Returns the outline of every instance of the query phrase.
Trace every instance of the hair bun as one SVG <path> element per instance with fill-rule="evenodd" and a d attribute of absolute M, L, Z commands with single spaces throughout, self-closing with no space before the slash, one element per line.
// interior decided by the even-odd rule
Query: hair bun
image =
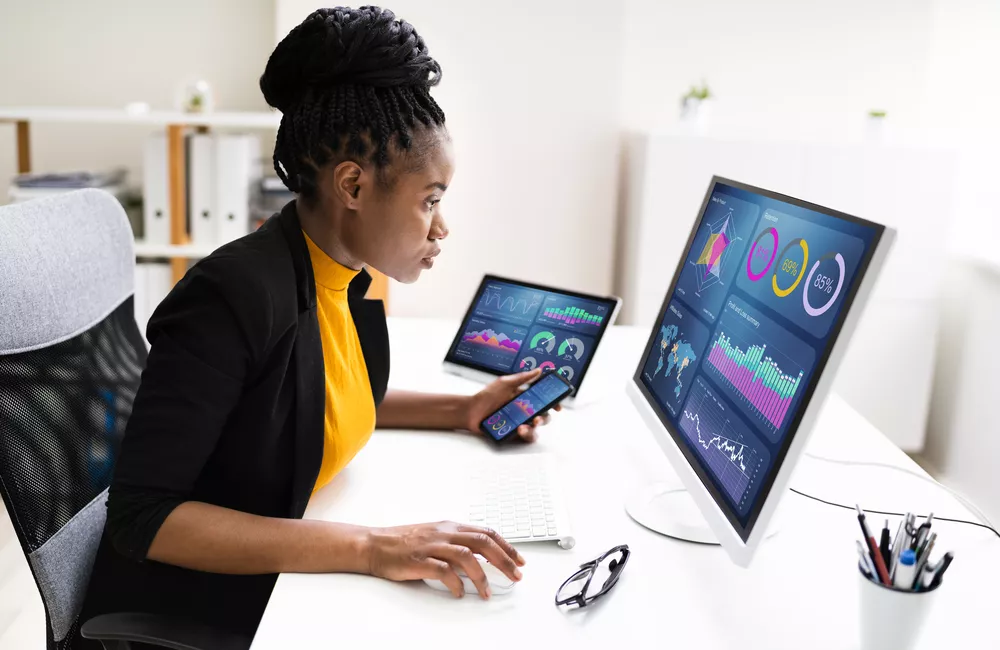
<path fill-rule="evenodd" d="M 372 6 L 356 9 L 342 7 L 319 9 L 311 14 L 279 43 L 269 59 L 260 81 L 260 87 L 268 104 L 285 113 L 310 90 L 319 91 L 341 84 L 352 84 L 379 87 L 419 86 L 429 87 L 438 83 L 441 73 L 439 64 L 429 56 L 427 47 L 412 25 L 396 18 L 392 11 Z"/>

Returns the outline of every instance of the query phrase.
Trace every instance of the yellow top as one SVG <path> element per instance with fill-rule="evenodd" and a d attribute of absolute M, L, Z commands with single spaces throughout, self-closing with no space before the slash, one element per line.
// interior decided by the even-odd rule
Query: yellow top
<path fill-rule="evenodd" d="M 318 317 L 325 370 L 325 410 L 323 459 L 313 492 L 329 483 L 353 458 L 360 451 L 370 438 L 375 426 L 376 412 L 366 366 L 356 329 L 350 313 L 347 297 L 347 288 L 358 272 L 341 265 L 330 257 L 304 233 L 315 277 Z"/>

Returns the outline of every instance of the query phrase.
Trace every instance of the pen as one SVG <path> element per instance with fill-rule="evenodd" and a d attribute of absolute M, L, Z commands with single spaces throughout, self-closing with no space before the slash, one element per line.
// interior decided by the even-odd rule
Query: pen
<path fill-rule="evenodd" d="M 890 570 L 890 579 L 894 578 L 898 557 L 903 541 L 903 536 L 905 529 L 905 518 L 900 521 L 900 522 L 896 535 L 892 541 L 891 558 L 889 570 Z"/>
<path fill-rule="evenodd" d="M 950 552 L 946 552 L 941 559 L 939 568 L 936 569 L 934 577 L 928 589 L 934 589 L 942 582 L 943 575 L 950 565 L 953 559 L 953 554 Z"/>
<path fill-rule="evenodd" d="M 889 565 L 891 560 L 890 553 L 890 535 L 888 519 L 886 519 L 885 524 L 882 530 L 879 549 L 883 559 L 887 566 Z"/>
<path fill-rule="evenodd" d="M 924 543 L 919 546 L 917 550 L 918 562 L 932 549 L 932 545 L 937 537 L 937 533 L 931 533 L 925 541 Z"/>
<path fill-rule="evenodd" d="M 913 547 L 915 551 L 923 544 L 930 531 L 931 524 L 933 517 L 933 513 L 931 512 L 917 530 L 917 534 L 913 542 Z"/>
<path fill-rule="evenodd" d="M 875 540 L 867 527 L 865 514 L 858 504 L 856 505 L 859 523 L 861 527 L 864 539 L 868 546 L 871 557 L 881 582 L 887 586 L 892 586 L 887 569 Z"/>
<path fill-rule="evenodd" d="M 917 590 L 924 591 L 928 589 L 933 579 L 936 566 L 931 563 L 927 563 L 919 577 Z"/>
<path fill-rule="evenodd" d="M 924 568 L 927 564 L 935 543 L 937 537 L 937 533 L 932 533 L 929 537 L 926 543 L 918 553 L 917 558 L 917 565 L 914 582 L 912 586 L 915 589 L 920 586 L 920 578 L 922 575 Z"/>
<path fill-rule="evenodd" d="M 904 520 L 903 531 L 903 536 L 899 543 L 900 549 L 899 548 L 900 554 L 904 549 L 909 548 L 911 541 L 910 531 L 913 530 L 913 525 L 914 518 L 911 512 L 907 514 Z M 897 553 L 897 562 L 899 553 Z"/>
<path fill-rule="evenodd" d="M 865 550 L 860 541 L 855 540 L 859 557 L 859 564 L 862 568 L 863 572 L 871 579 L 877 581 L 877 574 L 875 569 L 871 562 L 868 554 Z"/>

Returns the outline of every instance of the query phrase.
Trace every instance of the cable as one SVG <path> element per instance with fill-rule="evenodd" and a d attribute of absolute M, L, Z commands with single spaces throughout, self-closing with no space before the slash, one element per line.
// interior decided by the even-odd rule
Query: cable
<path fill-rule="evenodd" d="M 885 463 L 866 461 L 855 461 L 829 458 L 805 452 L 804 455 L 813 459 L 839 465 L 885 468 L 895 470 L 912 476 L 933 484 L 949 493 L 985 523 L 976 522 L 967 520 L 935 516 L 935 521 L 945 521 L 970 525 L 986 529 L 1000 537 L 1000 532 L 982 512 L 963 495 L 932 478 L 902 467 Z M 803 497 L 831 506 L 848 510 L 855 511 L 854 507 L 826 500 L 803 492 L 794 488 L 788 488 L 793 492 Z M 865 509 L 866 513 L 904 517 L 905 513 Z M 918 517 L 924 518 L 928 515 L 918 515 Z"/>
<path fill-rule="evenodd" d="M 934 521 L 944 521 L 965 524 L 983 528 L 992 532 L 1000 538 L 1000 531 L 993 527 L 983 523 L 966 520 L 935 516 Z M 845 505 L 829 501 L 803 492 L 794 488 L 789 488 L 791 492 L 795 493 L 803 497 L 814 500 L 823 504 L 851 511 L 855 511 L 855 507 Z M 896 516 L 903 517 L 906 513 L 884 511 L 869 509 L 864 509 L 865 514 L 877 514 L 889 516 Z M 926 515 L 917 515 L 918 518 L 926 518 Z"/>
<path fill-rule="evenodd" d="M 803 452 L 806 457 L 833 464 L 853 466 L 885 468 L 898 471 L 932 484 L 950 494 L 977 517 L 988 525 L 990 529 L 995 531 L 996 528 L 987 516 L 965 496 L 957 491 L 941 483 L 932 477 L 927 476 L 900 466 L 885 463 L 870 461 L 857 461 L 831 458 L 817 455 L 809 452 Z"/>
<path fill-rule="evenodd" d="M 947 492 L 963 505 L 992 530 L 996 531 L 996 527 L 984 513 L 969 499 L 957 491 L 941 483 L 932 477 L 892 464 L 870 461 L 857 461 L 831 458 L 818 455 L 808 452 L 803 452 L 807 457 L 829 463 L 850 466 L 874 467 L 891 469 L 911 476 L 932 484 Z"/>

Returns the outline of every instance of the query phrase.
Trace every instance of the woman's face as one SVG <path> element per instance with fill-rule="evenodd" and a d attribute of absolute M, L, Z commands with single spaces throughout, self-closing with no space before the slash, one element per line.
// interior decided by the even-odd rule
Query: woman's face
<path fill-rule="evenodd" d="M 441 248 L 439 242 L 447 236 L 448 230 L 442 214 L 441 201 L 452 178 L 454 165 L 451 143 L 446 131 L 442 128 L 421 133 L 414 143 L 419 159 L 415 162 L 416 154 L 406 154 L 383 171 L 382 183 L 371 171 L 363 172 L 357 180 L 354 214 L 346 233 L 346 244 L 357 258 L 398 282 L 411 283 L 418 279 L 422 270 L 431 268 Z"/>

